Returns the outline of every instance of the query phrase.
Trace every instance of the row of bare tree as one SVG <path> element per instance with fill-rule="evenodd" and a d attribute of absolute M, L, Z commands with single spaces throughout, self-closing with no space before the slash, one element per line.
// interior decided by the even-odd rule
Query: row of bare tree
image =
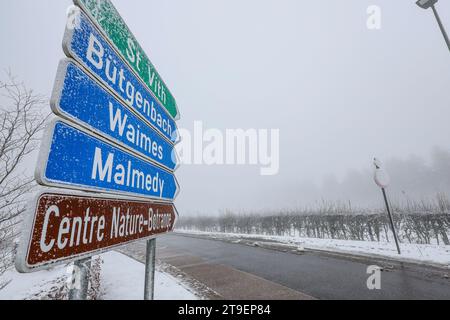
<path fill-rule="evenodd" d="M 177 225 L 178 229 L 211 232 L 268 235 L 273 236 L 282 236 L 364 241 L 392 241 L 393 239 L 387 215 L 382 211 L 377 212 L 366 210 L 354 210 L 349 207 L 346 209 L 338 206 L 331 210 L 317 209 L 313 210 L 309 209 L 287 212 L 278 212 L 259 214 L 248 214 L 227 212 L 217 217 L 206 216 L 182 217 Z M 394 206 L 397 212 L 394 217 L 394 222 L 400 238 L 404 242 L 423 244 L 439 244 L 450 245 L 450 213 L 439 209 L 447 209 L 447 206 L 435 207 L 429 204 L 401 208 Z M 417 212 L 420 206 L 424 211 Z"/>

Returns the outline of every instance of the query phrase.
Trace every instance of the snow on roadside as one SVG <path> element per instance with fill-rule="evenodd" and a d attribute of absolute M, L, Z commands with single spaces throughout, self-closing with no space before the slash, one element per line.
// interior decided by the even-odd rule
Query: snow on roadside
<path fill-rule="evenodd" d="M 104 293 L 103 300 L 142 300 L 143 298 L 145 274 L 144 276 L 145 265 L 117 252 L 111 252 L 102 256 L 105 263 L 102 266 L 102 282 Z M 194 300 L 198 299 L 191 289 L 184 285 L 179 283 L 175 278 L 170 275 L 156 271 L 155 276 L 155 300 Z"/>
<path fill-rule="evenodd" d="M 45 295 L 61 283 L 65 283 L 65 281 L 69 275 L 68 268 L 64 265 L 52 269 L 41 271 L 35 273 L 21 274 L 14 269 L 8 270 L 0 279 L 0 280 L 12 281 L 4 289 L 0 290 L 0 300 L 26 300 L 35 299 L 41 295 Z"/>
<path fill-rule="evenodd" d="M 101 255 L 103 260 L 101 276 L 102 288 L 103 295 L 101 297 L 102 300 L 142 300 L 144 287 L 144 272 L 145 268 L 144 264 L 138 262 L 122 254 L 114 251 Z M 55 290 L 65 284 L 71 271 L 67 266 L 62 265 L 48 270 L 27 274 L 20 274 L 13 269 L 8 271 L 2 276 L 0 280 L 13 280 L 10 284 L 0 291 L 0 300 L 23 300 L 44 298 L 50 291 Z M 167 274 L 157 271 L 155 274 L 155 300 L 196 300 L 198 299 L 193 290 L 175 278 Z"/>
<path fill-rule="evenodd" d="M 404 243 L 400 244 L 402 254 L 399 256 L 396 249 L 395 243 L 362 241 L 326 239 L 306 238 L 283 236 L 274 236 L 224 233 L 205 232 L 197 231 L 177 230 L 176 232 L 181 234 L 185 233 L 190 234 L 204 235 L 217 238 L 223 238 L 233 240 L 244 239 L 275 242 L 290 245 L 295 245 L 300 248 L 331 251 L 336 252 L 375 256 L 402 260 L 427 264 L 435 264 L 450 267 L 450 246 L 440 245 L 428 245 Z"/>

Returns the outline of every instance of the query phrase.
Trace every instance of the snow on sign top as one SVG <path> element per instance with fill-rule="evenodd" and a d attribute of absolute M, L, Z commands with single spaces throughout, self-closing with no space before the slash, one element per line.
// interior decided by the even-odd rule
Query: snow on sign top
<path fill-rule="evenodd" d="M 150 60 L 110 0 L 74 0 L 74 4 L 79 6 L 93 21 L 110 41 L 123 58 L 132 68 L 174 119 L 179 119 L 179 111 L 175 99 Z"/>

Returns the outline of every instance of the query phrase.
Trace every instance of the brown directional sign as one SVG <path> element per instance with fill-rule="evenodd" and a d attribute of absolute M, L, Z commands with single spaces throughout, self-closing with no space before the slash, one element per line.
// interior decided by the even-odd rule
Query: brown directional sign
<path fill-rule="evenodd" d="M 150 238 L 172 231 L 177 215 L 176 209 L 173 204 L 140 201 L 131 199 L 118 199 L 105 197 L 70 195 L 62 193 L 40 193 L 37 198 L 25 222 L 23 237 L 16 261 L 16 268 L 21 272 L 32 272 L 59 263 L 81 259 L 133 241 Z"/>

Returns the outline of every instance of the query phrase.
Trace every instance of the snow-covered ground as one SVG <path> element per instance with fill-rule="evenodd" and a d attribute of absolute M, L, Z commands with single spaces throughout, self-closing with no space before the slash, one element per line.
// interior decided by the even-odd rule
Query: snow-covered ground
<path fill-rule="evenodd" d="M 104 291 L 103 300 L 142 300 L 143 296 L 144 284 L 145 276 L 144 278 L 145 265 L 134 260 L 122 254 L 115 252 L 111 252 L 103 256 L 104 263 L 102 267 L 103 287 Z M 178 282 L 177 279 L 168 274 L 160 272 L 156 272 L 155 277 L 155 300 L 197 300 L 196 295 L 192 293 L 193 290 L 186 285 Z"/>
<path fill-rule="evenodd" d="M 144 265 L 122 254 L 113 251 L 100 256 L 103 260 L 101 275 L 101 294 L 100 299 L 105 300 L 142 300 L 144 288 Z M 14 300 L 37 299 L 46 297 L 49 292 L 55 292 L 65 284 L 71 272 L 67 266 L 60 266 L 49 270 L 26 274 L 20 274 L 13 270 L 8 271 L 0 280 L 13 280 L 7 287 L 0 291 L 0 300 Z M 155 275 L 155 300 L 196 300 L 198 299 L 191 288 L 170 275 L 157 271 Z"/>
<path fill-rule="evenodd" d="M 395 243 L 381 242 L 358 241 L 310 238 L 303 238 L 284 236 L 270 236 L 260 235 L 212 233 L 207 232 L 195 231 L 177 230 L 178 233 L 196 234 L 215 238 L 231 240 L 237 242 L 241 239 L 254 240 L 262 242 L 266 241 L 279 243 L 291 246 L 295 246 L 300 250 L 305 249 L 324 250 L 328 251 L 354 254 L 367 256 L 368 255 L 389 258 L 426 264 L 431 264 L 450 267 L 450 246 L 440 245 L 428 245 L 401 243 L 400 246 L 402 254 L 398 255 Z"/>
<path fill-rule="evenodd" d="M 70 275 L 66 266 L 56 268 L 29 274 L 20 274 L 14 269 L 7 271 L 0 279 L 0 280 L 12 281 L 4 289 L 0 290 L 0 300 L 22 300 L 35 299 L 43 295 L 46 295 L 57 287 Z"/>

